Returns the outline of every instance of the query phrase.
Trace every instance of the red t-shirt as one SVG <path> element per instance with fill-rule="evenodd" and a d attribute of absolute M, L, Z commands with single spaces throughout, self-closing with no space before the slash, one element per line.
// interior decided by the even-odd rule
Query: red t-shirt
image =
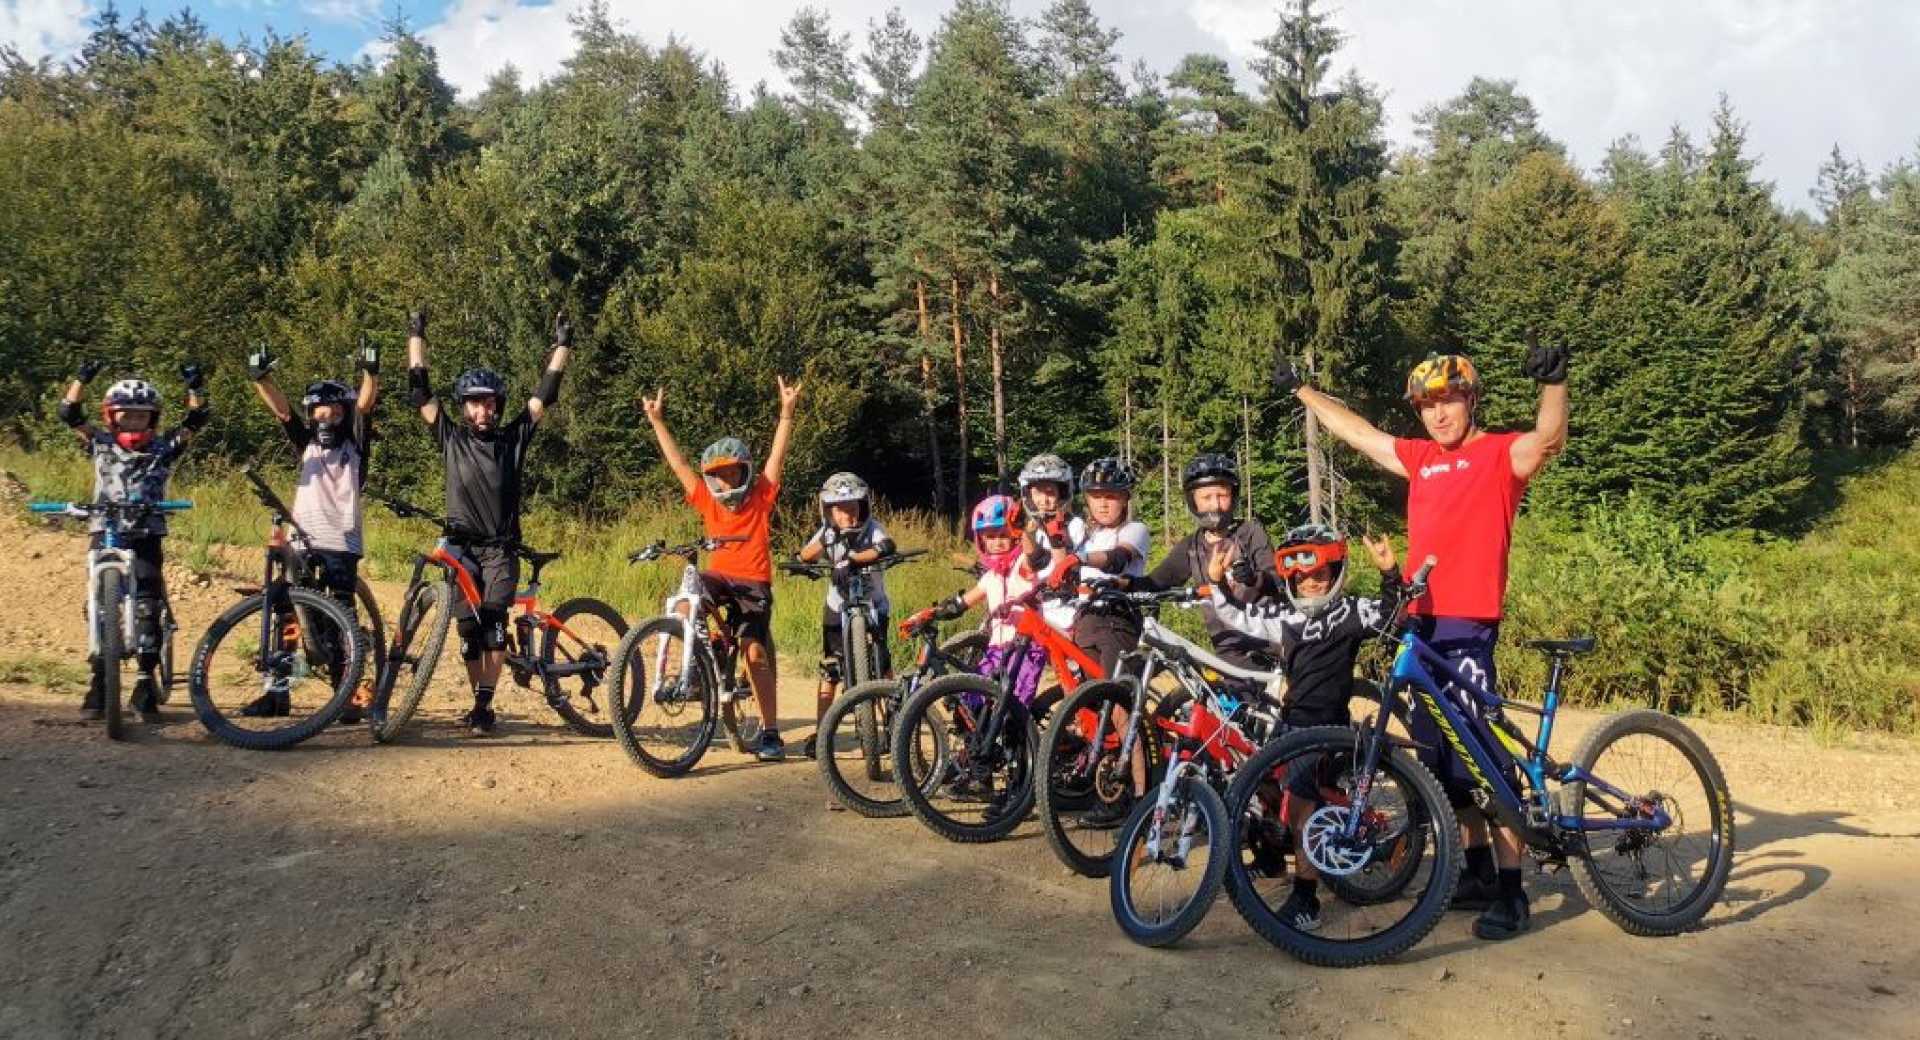
<path fill-rule="evenodd" d="M 704 479 L 697 480 L 693 491 L 686 495 L 687 502 L 701 515 L 707 537 L 744 537 L 746 541 L 724 545 L 709 555 L 705 570 L 723 577 L 770 584 L 772 580 L 770 544 L 770 524 L 780 484 L 757 474 L 748 494 L 737 510 L 728 509 L 715 498 Z"/>
<path fill-rule="evenodd" d="M 1521 433 L 1485 434 L 1450 452 L 1430 440 L 1395 439 L 1395 453 L 1408 473 L 1408 571 L 1416 570 L 1430 554 L 1439 560 L 1430 578 L 1430 593 L 1412 604 L 1411 612 L 1421 616 L 1456 617 L 1492 621 L 1502 618 L 1512 526 L 1527 483 L 1514 474 L 1509 450 Z"/>

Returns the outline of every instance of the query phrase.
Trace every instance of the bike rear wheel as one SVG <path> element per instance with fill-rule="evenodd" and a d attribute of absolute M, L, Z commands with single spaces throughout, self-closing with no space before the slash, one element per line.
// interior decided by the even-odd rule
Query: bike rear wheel
<path fill-rule="evenodd" d="M 276 750 L 292 746 L 321 733 L 334 721 L 360 682 L 368 652 L 359 630 L 340 603 L 311 590 L 287 589 L 287 607 L 274 611 L 265 595 L 252 595 L 234 604 L 214 621 L 193 654 L 187 682 L 196 716 L 210 734 L 226 744 L 251 750 Z M 259 646 L 263 613 L 270 612 L 267 646 Z"/>
<path fill-rule="evenodd" d="M 829 789 L 838 802 L 857 813 L 872 818 L 893 818 L 909 815 L 910 810 L 901 795 L 893 767 L 891 738 L 902 687 L 892 680 L 876 680 L 854 688 L 835 701 L 822 718 L 816 742 L 816 762 Z M 915 755 L 925 755 L 924 748 Z"/>
<path fill-rule="evenodd" d="M 543 685 L 548 702 L 573 731 L 592 737 L 606 738 L 614 736 L 610 713 L 595 697 L 606 689 L 613 650 L 622 642 L 628 627 L 624 618 L 608 604 L 592 598 L 576 598 L 560 604 L 549 617 L 539 649 Z"/>
<path fill-rule="evenodd" d="M 119 570 L 106 570 L 101 573 L 96 608 L 104 728 L 109 739 L 118 740 L 123 739 L 125 706 L 122 699 L 127 601 L 126 576 Z"/>
<path fill-rule="evenodd" d="M 689 667 L 685 662 L 685 623 L 678 617 L 655 617 L 629 630 L 615 652 L 608 683 L 609 715 L 615 737 L 633 762 L 654 777 L 669 778 L 684 774 L 698 763 L 713 739 L 717 712 L 717 681 L 711 659 L 699 643 L 693 644 Z"/>
<path fill-rule="evenodd" d="M 1189 776 L 1178 779 L 1164 804 L 1156 795 L 1138 800 L 1120 833 L 1109 881 L 1110 906 L 1116 921 L 1129 938 L 1146 946 L 1166 946 L 1181 939 L 1200 923 L 1217 897 L 1233 849 L 1233 832 L 1224 803 L 1203 777 Z"/>
<path fill-rule="evenodd" d="M 1331 967 L 1357 966 L 1391 958 L 1419 943 L 1443 917 L 1457 881 L 1462 857 L 1455 816 L 1438 783 L 1423 765 L 1398 746 L 1381 747 L 1357 838 L 1351 844 L 1333 835 L 1351 818 L 1352 806 L 1336 800 L 1357 790 L 1357 764 L 1371 734 L 1348 727 L 1318 727 L 1294 731 L 1267 745 L 1241 766 L 1227 794 L 1227 810 L 1236 825 L 1238 851 L 1228 859 L 1227 888 L 1232 903 L 1257 934 L 1304 962 Z M 1430 851 L 1395 890 L 1361 904 L 1349 903 L 1329 884 L 1316 925 L 1305 926 L 1281 913 L 1293 888 L 1286 864 L 1300 857 L 1303 843 L 1322 879 L 1349 878 L 1422 820 L 1431 821 Z M 1295 796 L 1286 793 L 1297 776 L 1309 779 L 1317 797 L 1302 802 L 1306 840 L 1297 839 L 1283 809 Z"/>
<path fill-rule="evenodd" d="M 997 840 L 1014 830 L 1032 810 L 1035 795 L 1033 759 L 1039 742 L 1033 716 L 1016 700 L 1011 701 L 1000 734 L 989 743 L 979 731 L 987 722 L 1001 689 L 991 678 L 957 673 L 934 680 L 916 692 L 902 708 L 893 733 L 893 769 L 911 813 L 930 829 L 951 841 L 971 843 Z"/>
<path fill-rule="evenodd" d="M 1644 819 L 1664 811 L 1672 822 L 1658 830 L 1581 829 L 1567 835 L 1572 869 L 1578 887 L 1594 907 L 1628 933 L 1650 936 L 1674 935 L 1695 926 L 1720 898 L 1730 872 L 1735 844 L 1732 801 L 1719 765 L 1700 737 L 1673 716 L 1651 710 L 1634 710 L 1608 719 L 1590 733 L 1573 758 L 1575 767 L 1598 782 L 1574 781 L 1560 791 L 1560 813 L 1598 822 Z M 1599 787 L 1600 781 L 1630 796 L 1625 801 Z"/>
<path fill-rule="evenodd" d="M 375 715 L 372 731 L 377 742 L 385 743 L 396 739 L 417 710 L 434 676 L 452 624 L 453 586 L 450 581 L 438 580 L 413 586 L 397 617 L 393 643 L 375 691 L 375 705 L 385 705 L 385 716 Z M 397 686 L 399 693 L 397 702 L 389 699 Z"/>
<path fill-rule="evenodd" d="M 1045 782 L 1037 786 L 1037 814 L 1050 848 L 1070 869 L 1086 877 L 1107 877 L 1125 824 L 1135 805 L 1148 792 L 1135 788 L 1134 761 L 1136 754 L 1149 778 L 1159 758 L 1148 711 L 1133 715 L 1133 689 L 1125 682 L 1107 681 L 1083 686 L 1059 704 L 1043 734 L 1037 761 L 1045 763 Z M 1120 754 L 1130 736 L 1135 750 L 1131 755 Z"/>

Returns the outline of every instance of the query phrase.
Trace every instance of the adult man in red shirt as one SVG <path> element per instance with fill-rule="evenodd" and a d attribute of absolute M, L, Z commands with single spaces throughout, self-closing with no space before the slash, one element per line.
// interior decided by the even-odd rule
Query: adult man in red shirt
<path fill-rule="evenodd" d="M 1565 444 L 1568 423 L 1567 350 L 1563 345 L 1539 347 L 1530 331 L 1524 372 L 1542 386 L 1533 430 L 1495 434 L 1479 427 L 1474 415 L 1481 383 L 1472 362 L 1460 355 L 1431 355 L 1408 376 L 1406 398 L 1417 410 L 1429 438 L 1400 439 L 1383 432 L 1334 399 L 1306 385 L 1290 359 L 1277 359 L 1273 380 L 1283 392 L 1293 392 L 1331 433 L 1390 473 L 1408 480 L 1409 562 L 1437 558 L 1428 594 L 1410 605 L 1422 636 L 1467 678 L 1492 690 L 1495 681 L 1494 648 L 1502 615 L 1513 522 L 1526 485 Z M 1503 828 L 1490 828 L 1486 814 L 1473 809 L 1473 780 L 1426 714 L 1416 713 L 1413 737 L 1433 750 L 1427 757 L 1459 813 L 1468 859 L 1453 905 L 1486 907 L 1474 930 L 1483 939 L 1506 939 L 1524 932 L 1530 912 L 1521 883 L 1521 841 Z M 1469 698 L 1455 691 L 1465 707 Z"/>

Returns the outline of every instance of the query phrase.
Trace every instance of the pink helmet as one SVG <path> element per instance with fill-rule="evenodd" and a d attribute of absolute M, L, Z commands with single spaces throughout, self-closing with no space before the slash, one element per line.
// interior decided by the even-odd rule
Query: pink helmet
<path fill-rule="evenodd" d="M 991 553 L 984 548 L 982 536 L 984 532 L 1003 530 L 1016 537 L 1024 525 L 1023 509 L 1019 501 L 1009 496 L 996 494 L 983 499 L 972 511 L 971 529 L 977 555 L 983 565 L 993 572 L 1003 575 L 1010 574 L 1021 555 L 1017 541 L 1007 552 Z"/>

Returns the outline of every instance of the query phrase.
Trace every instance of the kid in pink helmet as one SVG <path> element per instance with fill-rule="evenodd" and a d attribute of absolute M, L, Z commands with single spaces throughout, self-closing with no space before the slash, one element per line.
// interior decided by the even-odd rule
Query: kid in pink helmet
<path fill-rule="evenodd" d="M 1024 525 L 1023 509 L 1019 501 L 1011 496 L 996 494 L 983 499 L 973 510 L 971 524 L 972 535 L 979 561 L 990 571 L 1003 575 L 1010 574 L 1020 557 L 1020 547 L 1018 536 Z M 1002 533 L 1008 537 L 1000 543 L 1005 548 L 991 552 L 986 544 L 986 534 L 995 532 Z"/>

